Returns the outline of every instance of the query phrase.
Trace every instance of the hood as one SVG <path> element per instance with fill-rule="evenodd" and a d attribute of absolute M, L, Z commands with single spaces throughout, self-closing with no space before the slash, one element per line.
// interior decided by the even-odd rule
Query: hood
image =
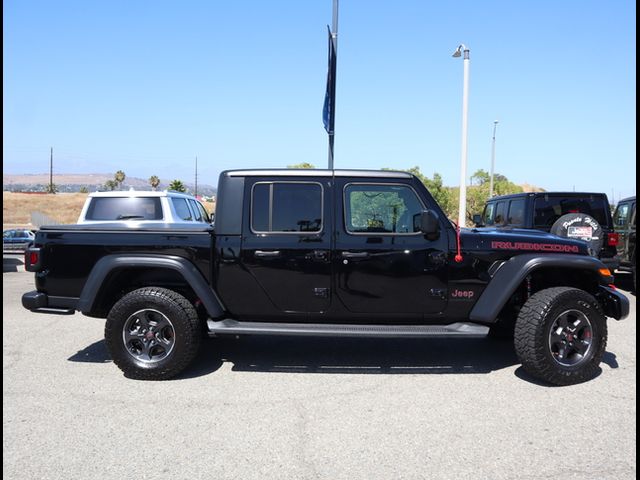
<path fill-rule="evenodd" d="M 524 229 L 485 228 L 462 229 L 460 234 L 462 249 L 469 250 L 514 251 L 525 253 L 539 252 L 544 253 L 568 253 L 588 255 L 588 245 L 584 241 L 560 237 L 543 231 Z"/>

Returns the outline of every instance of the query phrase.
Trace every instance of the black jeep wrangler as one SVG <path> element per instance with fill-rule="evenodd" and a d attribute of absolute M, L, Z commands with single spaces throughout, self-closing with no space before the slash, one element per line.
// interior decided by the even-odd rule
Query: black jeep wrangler
<path fill-rule="evenodd" d="M 590 254 L 598 258 L 613 271 L 618 267 L 619 261 L 616 249 L 619 235 L 615 232 L 609 203 L 605 193 L 555 192 L 533 192 L 492 197 L 486 203 L 482 215 L 474 215 L 474 223 L 479 227 L 490 227 L 516 229 L 536 229 L 564 237 L 580 239 L 587 242 Z"/>
<path fill-rule="evenodd" d="M 105 340 L 113 360 L 129 377 L 141 379 L 167 379 L 183 371 L 196 356 L 204 330 L 210 335 L 285 335 L 407 337 L 484 336 L 492 329 L 513 325 L 516 351 L 527 372 L 554 384 L 571 384 L 595 377 L 608 340 L 606 316 L 623 320 L 629 313 L 629 300 L 612 286 L 613 275 L 599 259 L 589 255 L 587 243 L 538 231 L 500 229 L 456 230 L 420 180 L 405 172 L 334 170 L 244 170 L 224 172 L 220 175 L 215 229 L 209 225 L 171 224 L 131 226 L 115 223 L 42 227 L 26 255 L 26 269 L 35 272 L 36 290 L 23 295 L 23 306 L 38 313 L 72 313 L 77 310 L 90 317 L 106 318 Z"/>

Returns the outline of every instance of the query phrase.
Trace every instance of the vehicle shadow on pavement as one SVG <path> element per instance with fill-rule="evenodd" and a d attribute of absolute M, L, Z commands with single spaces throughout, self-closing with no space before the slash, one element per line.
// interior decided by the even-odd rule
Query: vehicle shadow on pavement
<path fill-rule="evenodd" d="M 550 384 L 535 378 L 525 371 L 523 367 L 521 366 L 515 370 L 515 374 L 517 377 L 528 382 L 539 386 L 551 388 L 566 388 L 563 386 Z M 617 358 L 615 354 L 610 352 L 605 352 L 603 356 L 602 363 L 613 369 L 619 368 L 619 365 L 616 358 Z M 603 373 L 603 369 L 599 368 L 597 373 L 594 378 L 599 377 Z M 570 387 L 573 385 L 569 385 L 566 387 Z"/>
<path fill-rule="evenodd" d="M 68 358 L 68 361 L 74 362 L 99 363 L 106 363 L 112 361 L 109 353 L 107 349 L 105 340 L 103 339 L 92 344 L 79 351 L 75 354 Z"/>
<path fill-rule="evenodd" d="M 198 376 L 215 370 L 225 362 L 233 363 L 232 371 L 299 373 L 385 374 L 441 374 L 446 373 L 469 374 L 484 374 L 518 364 L 512 343 L 480 338 L 469 339 L 451 338 L 429 339 L 372 339 L 304 337 L 247 336 L 237 339 L 232 337 L 207 339 L 196 362 L 179 377 L 186 378 Z"/>
<path fill-rule="evenodd" d="M 295 337 L 246 336 L 238 339 L 233 337 L 205 339 L 198 355 L 191 365 L 174 379 L 188 379 L 207 375 L 215 372 L 226 362 L 233 363 L 232 371 L 251 372 L 369 374 L 485 374 L 515 365 L 519 363 L 511 342 L 487 338 L 465 339 L 448 338 L 440 339 L 374 339 Z M 112 362 L 104 340 L 99 340 L 79 351 L 67 359 L 72 362 L 107 363 Z M 521 379 L 540 386 L 553 387 L 532 377 L 520 366 L 514 374 Z M 614 369 L 619 367 L 615 354 L 605 351 L 603 363 Z"/>

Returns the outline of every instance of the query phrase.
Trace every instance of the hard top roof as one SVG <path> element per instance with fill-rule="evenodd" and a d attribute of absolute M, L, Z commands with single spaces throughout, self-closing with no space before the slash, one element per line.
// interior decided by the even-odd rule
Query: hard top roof
<path fill-rule="evenodd" d="M 354 170 L 304 169 L 249 169 L 245 170 L 229 170 L 222 172 L 222 175 L 230 177 L 255 176 L 290 176 L 313 177 L 363 177 L 386 178 L 412 178 L 411 174 L 406 172 L 382 170 Z"/>

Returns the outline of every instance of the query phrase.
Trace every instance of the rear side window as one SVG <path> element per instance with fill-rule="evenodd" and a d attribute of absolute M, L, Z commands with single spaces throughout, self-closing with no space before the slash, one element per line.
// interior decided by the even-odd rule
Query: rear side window
<path fill-rule="evenodd" d="M 495 225 L 504 225 L 506 220 L 506 203 L 505 201 L 501 201 L 496 204 L 496 210 L 494 220 Z"/>
<path fill-rule="evenodd" d="M 317 183 L 273 182 L 262 182 L 254 184 L 252 193 L 251 228 L 256 233 L 308 233 L 319 232 L 322 228 L 322 186 Z"/>
<path fill-rule="evenodd" d="M 103 221 L 128 220 L 163 220 L 160 198 L 156 197 L 94 197 L 90 202 L 85 218 L 86 220 Z"/>
<path fill-rule="evenodd" d="M 534 227 L 551 227 L 557 219 L 566 214 L 571 213 L 582 213 L 592 216 L 601 226 L 610 227 L 610 212 L 608 203 L 603 195 L 575 196 L 566 196 L 544 195 L 536 198 L 534 202 Z"/>
<path fill-rule="evenodd" d="M 191 212 L 187 203 L 187 200 L 183 198 L 178 198 L 175 197 L 171 198 L 173 206 L 177 216 L 181 219 L 187 221 L 191 221 L 193 220 Z"/>
<path fill-rule="evenodd" d="M 525 199 L 518 199 L 516 200 L 511 200 L 510 204 L 507 218 L 507 222 L 509 225 L 520 226 L 524 226 L 525 204 Z"/>

